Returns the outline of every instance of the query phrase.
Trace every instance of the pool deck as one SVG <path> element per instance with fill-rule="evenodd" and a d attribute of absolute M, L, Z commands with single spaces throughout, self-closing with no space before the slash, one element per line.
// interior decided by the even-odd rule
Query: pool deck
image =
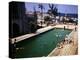
<path fill-rule="evenodd" d="M 18 42 L 19 42 L 25 39 L 27 39 L 40 34 L 49 30 L 53 29 L 55 27 L 49 26 L 47 27 L 36 30 L 38 31 L 35 33 L 26 34 L 21 36 L 17 37 L 11 39 L 13 45 L 15 38 L 17 43 Z"/>
<path fill-rule="evenodd" d="M 74 30 L 73 30 L 71 34 L 69 36 L 73 42 L 72 43 L 68 43 L 63 45 L 63 48 L 60 48 L 56 47 L 48 56 L 48 57 L 57 56 L 64 56 L 73 55 L 77 55 L 78 53 L 78 32 Z"/>
<path fill-rule="evenodd" d="M 36 33 L 33 33 L 27 34 L 17 37 L 10 39 L 12 42 L 13 45 L 15 41 L 16 38 L 16 42 L 19 42 L 25 39 L 30 38 L 34 36 L 38 35 L 42 33 L 52 29 L 56 27 L 57 28 L 64 28 L 64 26 L 68 29 L 74 29 L 76 27 L 73 25 L 67 25 L 61 24 L 59 25 L 60 24 L 53 26 L 48 26 L 44 28 L 38 29 Z"/>
<path fill-rule="evenodd" d="M 72 39 L 70 40 L 74 41 L 72 43 L 68 43 L 63 45 L 63 48 L 56 47 L 47 57 L 58 56 L 63 56 L 70 55 L 74 55 L 78 54 L 78 50 L 77 52 L 78 48 L 78 33 L 79 32 L 75 31 L 75 25 L 73 25 L 69 24 L 71 25 L 60 24 L 53 26 L 48 26 L 44 28 L 38 29 L 36 33 L 27 34 L 17 37 L 11 39 L 13 45 L 14 43 L 15 38 L 17 43 L 18 42 L 19 42 L 25 39 L 30 38 L 34 36 L 38 35 L 42 33 L 52 29 L 55 28 L 64 28 L 65 25 L 66 29 L 72 29 L 73 30 L 69 35 L 68 37 Z M 76 27 L 77 27 L 77 26 L 76 25 Z"/>

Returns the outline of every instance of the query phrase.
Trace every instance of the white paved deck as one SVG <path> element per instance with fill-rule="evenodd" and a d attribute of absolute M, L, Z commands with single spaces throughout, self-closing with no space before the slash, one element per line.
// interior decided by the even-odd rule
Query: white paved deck
<path fill-rule="evenodd" d="M 38 29 L 36 33 L 32 33 L 21 36 L 14 38 L 10 39 L 12 40 L 12 43 L 14 43 L 15 38 L 17 43 L 18 42 L 31 37 L 35 36 L 39 34 L 47 31 L 54 28 L 55 27 L 49 26 L 44 28 Z"/>
<path fill-rule="evenodd" d="M 78 43 L 78 36 L 76 35 L 78 35 L 77 31 L 74 31 L 73 29 L 73 31 L 69 36 L 71 39 L 72 37 L 73 43 L 69 44 L 64 44 L 62 49 L 61 47 L 60 49 L 57 47 L 48 55 L 49 57 L 54 56 L 62 56 L 69 55 L 73 55 L 77 54 L 76 51 L 77 53 Z"/>

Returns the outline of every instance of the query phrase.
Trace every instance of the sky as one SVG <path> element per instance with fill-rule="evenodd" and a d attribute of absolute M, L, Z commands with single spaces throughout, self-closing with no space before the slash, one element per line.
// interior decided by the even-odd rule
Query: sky
<path fill-rule="evenodd" d="M 78 14 L 78 6 L 76 5 L 64 5 L 60 4 L 56 4 L 54 5 L 58 8 L 58 12 L 68 14 L 66 13 L 73 14 Z M 36 11 L 41 11 L 39 7 L 38 6 L 39 3 L 25 3 L 26 12 L 27 11 L 34 11 L 33 7 L 34 8 L 35 6 Z M 44 3 L 46 4 L 42 4 L 44 7 L 43 12 L 47 12 L 48 10 L 49 9 L 50 9 L 48 4 Z"/>

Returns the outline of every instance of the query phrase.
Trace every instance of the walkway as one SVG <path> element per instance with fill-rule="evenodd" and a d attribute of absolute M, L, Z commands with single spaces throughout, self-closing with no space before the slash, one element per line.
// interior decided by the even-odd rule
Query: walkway
<path fill-rule="evenodd" d="M 54 56 L 63 56 L 70 55 L 74 55 L 78 53 L 78 36 L 76 35 L 78 35 L 77 31 L 73 31 L 73 32 L 70 37 L 73 42 L 71 43 L 65 44 L 64 43 L 63 48 L 59 48 L 57 47 L 48 55 L 49 57 Z"/>
<path fill-rule="evenodd" d="M 22 41 L 23 40 L 37 35 L 41 33 L 45 32 L 54 28 L 55 27 L 49 26 L 44 28 L 38 29 L 36 33 L 32 33 L 24 35 L 14 38 L 11 39 L 12 43 L 13 44 L 16 38 L 16 42 Z"/>

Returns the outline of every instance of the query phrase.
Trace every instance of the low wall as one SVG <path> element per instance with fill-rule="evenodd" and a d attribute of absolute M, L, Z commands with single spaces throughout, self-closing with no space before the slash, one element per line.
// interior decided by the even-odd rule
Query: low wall
<path fill-rule="evenodd" d="M 72 28 L 67 28 L 67 25 L 57 25 L 55 26 L 49 26 L 44 28 L 38 29 L 36 33 L 27 34 L 25 35 L 14 38 L 10 39 L 13 45 L 14 43 L 14 42 L 18 42 L 23 40 L 26 39 L 27 39 L 40 34 L 50 30 L 54 28 L 64 28 L 64 26 L 66 26 L 66 29 L 74 29 Z M 16 38 L 16 41 L 15 40 Z"/>

